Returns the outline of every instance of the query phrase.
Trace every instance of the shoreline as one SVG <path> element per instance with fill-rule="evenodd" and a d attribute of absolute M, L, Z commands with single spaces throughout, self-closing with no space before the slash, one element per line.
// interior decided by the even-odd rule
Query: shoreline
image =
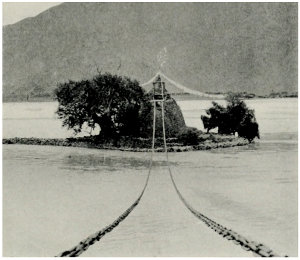
<path fill-rule="evenodd" d="M 31 97 L 33 98 L 27 100 L 26 98 L 9 98 L 5 97 L 7 98 L 3 98 L 2 102 L 3 104 L 8 103 L 36 103 L 53 102 L 57 102 L 57 100 L 53 97 L 46 98 L 40 97 Z M 171 95 L 176 101 L 180 101 L 201 100 L 222 100 L 225 98 L 219 98 L 201 97 L 194 95 L 181 95 L 171 94 Z M 289 99 L 293 98 L 297 98 L 299 97 L 294 95 L 280 96 L 262 96 L 256 95 L 258 96 L 251 97 L 241 96 L 241 100 L 245 100 L 270 99 L 285 99 L 285 98 Z M 220 94 L 212 93 L 206 93 L 209 94 L 214 95 L 214 94 L 218 95 L 222 95 L 226 96 L 226 93 L 218 93 Z"/>
<path fill-rule="evenodd" d="M 38 98 L 34 98 L 30 100 L 18 99 L 5 99 L 1 102 L 3 102 L 3 104 L 8 103 L 42 103 L 53 102 L 57 102 L 56 100 L 52 98 L 48 99 Z M 184 97 L 180 96 L 174 95 L 172 97 L 177 101 L 182 101 L 201 100 L 210 100 L 208 101 L 215 100 L 224 100 L 219 98 L 218 99 L 202 97 L 200 98 L 196 96 L 187 96 L 189 97 L 183 96 Z M 257 97 L 249 98 L 240 98 L 243 100 L 253 100 L 272 99 L 289 99 L 298 98 L 297 96 L 277 97 L 263 97 L 255 96 Z"/>
<path fill-rule="evenodd" d="M 59 146 L 73 147 L 88 148 L 108 150 L 115 150 L 131 152 L 149 152 L 153 150 L 148 147 L 132 147 L 124 145 L 122 146 L 115 146 L 111 144 L 99 144 L 79 138 L 65 138 L 67 139 L 59 138 L 20 138 L 17 137 L 13 138 L 2 138 L 2 144 L 13 144 L 36 145 Z M 172 143 L 168 144 L 168 152 L 176 152 L 199 151 L 208 150 L 220 148 L 227 148 L 231 147 L 248 145 L 249 143 L 245 138 L 226 136 L 221 140 L 214 141 L 210 140 L 206 140 L 196 145 L 184 145 L 176 144 Z M 155 148 L 155 152 L 164 152 L 164 147 L 160 146 Z"/>

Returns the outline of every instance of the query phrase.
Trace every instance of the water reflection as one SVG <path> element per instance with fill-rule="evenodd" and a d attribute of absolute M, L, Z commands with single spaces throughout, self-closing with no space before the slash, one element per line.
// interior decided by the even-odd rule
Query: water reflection
<path fill-rule="evenodd" d="M 64 157 L 63 158 L 63 164 L 62 169 L 77 169 L 83 171 L 96 171 L 104 168 L 108 171 L 117 171 L 121 169 L 126 169 L 144 170 L 148 168 L 150 163 L 150 153 L 146 154 L 142 158 L 126 156 L 110 156 L 103 153 L 95 155 L 96 154 L 82 154 L 72 153 Z M 151 167 L 155 168 L 156 167 L 167 166 L 167 162 L 164 160 L 154 160 Z M 171 162 L 170 165 L 176 166 L 179 162 Z"/>

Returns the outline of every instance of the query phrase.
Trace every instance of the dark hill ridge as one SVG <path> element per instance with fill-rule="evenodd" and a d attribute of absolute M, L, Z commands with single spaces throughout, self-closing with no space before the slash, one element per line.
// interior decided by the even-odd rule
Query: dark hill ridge
<path fill-rule="evenodd" d="M 137 79 L 142 83 L 150 79 L 158 70 L 157 55 L 163 48 L 167 48 L 167 60 L 162 70 L 169 77 L 188 87 L 204 92 L 246 91 L 250 93 L 265 94 L 275 91 L 297 91 L 297 3 L 65 3 L 48 10 L 33 18 L 29 18 L 12 25 L 3 26 L 3 93 L 4 99 L 11 96 L 41 95 L 52 92 L 58 82 L 89 78 L 97 73 L 97 69 L 129 76 Z"/>

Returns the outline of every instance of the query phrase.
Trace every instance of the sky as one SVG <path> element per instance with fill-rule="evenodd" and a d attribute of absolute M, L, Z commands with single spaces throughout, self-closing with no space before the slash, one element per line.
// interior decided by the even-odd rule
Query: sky
<path fill-rule="evenodd" d="M 3 21 L 3 25 L 6 25 L 15 23 L 25 18 L 29 17 L 33 17 L 44 11 L 49 8 L 59 4 L 62 2 L 2 2 Z"/>

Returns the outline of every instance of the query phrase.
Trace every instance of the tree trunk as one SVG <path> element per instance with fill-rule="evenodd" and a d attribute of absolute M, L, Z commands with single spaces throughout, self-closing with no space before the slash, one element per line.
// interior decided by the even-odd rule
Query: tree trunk
<path fill-rule="evenodd" d="M 114 126 L 112 121 L 110 115 L 105 115 L 103 116 L 97 120 L 97 122 L 101 129 L 99 135 L 100 136 L 103 138 L 109 138 L 113 136 L 114 136 L 115 132 Z"/>

